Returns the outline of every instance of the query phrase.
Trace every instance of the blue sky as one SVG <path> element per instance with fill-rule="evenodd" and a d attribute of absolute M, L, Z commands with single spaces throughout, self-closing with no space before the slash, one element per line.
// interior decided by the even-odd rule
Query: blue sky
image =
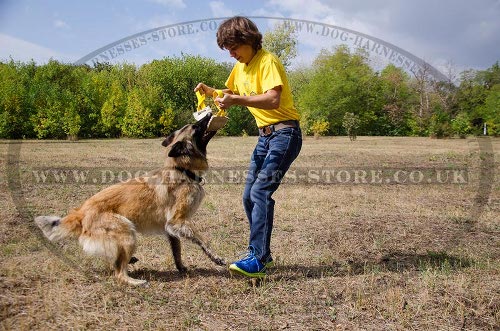
<path fill-rule="evenodd" d="M 195 20 L 204 20 L 209 25 L 210 19 L 238 15 L 282 17 L 330 24 L 360 32 L 389 42 L 432 64 L 443 72 L 449 65 L 459 71 L 470 68 L 485 69 L 500 59 L 500 0 L 418 0 L 375 0 L 369 1 L 335 0 L 207 1 L 165 0 L 126 0 L 118 1 L 90 0 L 82 1 L 60 0 L 0 0 L 0 59 L 4 60 L 12 56 L 15 60 L 26 61 L 32 59 L 41 64 L 51 58 L 71 63 L 91 52 L 120 39 L 150 29 Z M 232 61 L 228 54 L 217 47 L 214 31 L 200 32 L 198 23 L 192 26 L 198 32 L 183 36 L 178 35 L 163 41 L 152 42 L 113 60 L 117 62 L 128 62 L 140 64 L 166 56 L 178 56 L 181 52 L 211 57 L 219 61 Z M 315 34 L 304 32 L 299 34 L 299 54 L 293 65 L 309 64 L 321 48 L 332 49 L 338 42 L 321 35 L 325 31 L 318 30 Z M 259 29 L 264 32 L 273 27 L 277 20 L 256 19 Z"/>

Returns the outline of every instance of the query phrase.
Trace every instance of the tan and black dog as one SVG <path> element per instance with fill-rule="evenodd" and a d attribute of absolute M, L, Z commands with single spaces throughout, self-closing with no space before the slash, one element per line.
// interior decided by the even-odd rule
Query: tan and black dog
<path fill-rule="evenodd" d="M 181 250 L 180 237 L 188 238 L 200 246 L 212 261 L 219 265 L 225 265 L 225 261 L 212 252 L 200 235 L 196 232 L 190 219 L 198 208 L 204 196 L 204 192 L 200 176 L 207 170 L 206 147 L 211 138 L 215 135 L 215 131 L 206 131 L 211 116 L 209 115 L 194 124 L 187 125 L 168 136 L 161 144 L 167 148 L 167 156 L 164 167 L 148 174 L 104 189 L 88 199 L 78 208 L 73 210 L 64 218 L 53 216 L 38 216 L 34 220 L 48 239 L 53 241 L 67 237 L 77 237 L 84 251 L 92 255 L 103 256 L 108 260 L 115 272 L 115 276 L 121 281 L 134 285 L 142 285 L 147 281 L 131 278 L 127 273 L 127 266 L 132 257 L 136 244 L 136 232 L 166 234 L 170 241 L 176 267 L 180 271 L 186 271 L 181 259 Z"/>

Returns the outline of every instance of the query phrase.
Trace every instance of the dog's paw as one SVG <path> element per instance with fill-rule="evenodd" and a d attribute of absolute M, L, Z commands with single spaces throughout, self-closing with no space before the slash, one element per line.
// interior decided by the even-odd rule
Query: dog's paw
<path fill-rule="evenodd" d="M 118 279 L 122 282 L 132 286 L 140 286 L 145 287 L 149 286 L 146 284 L 148 284 L 147 280 L 140 279 L 136 279 L 128 276 L 122 276 Z"/>
<path fill-rule="evenodd" d="M 177 266 L 177 270 L 182 274 L 184 274 L 188 272 L 188 268 L 183 265 L 181 266 Z"/>
<path fill-rule="evenodd" d="M 136 286 L 146 288 L 150 287 L 150 283 L 147 281 L 145 281 L 141 283 L 134 286 Z"/>
<path fill-rule="evenodd" d="M 226 266 L 227 264 L 227 263 L 224 259 L 220 258 L 218 258 L 214 260 L 215 263 L 220 266 Z"/>

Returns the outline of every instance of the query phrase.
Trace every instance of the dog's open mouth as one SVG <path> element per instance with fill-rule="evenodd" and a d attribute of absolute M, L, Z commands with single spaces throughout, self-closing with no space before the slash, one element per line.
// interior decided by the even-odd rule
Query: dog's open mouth
<path fill-rule="evenodd" d="M 216 133 L 218 131 L 205 131 L 203 134 L 202 139 L 202 143 L 206 145 L 210 140 Z"/>
<path fill-rule="evenodd" d="M 208 113 L 205 117 L 199 120 L 195 125 L 196 129 L 196 133 L 199 147 L 203 150 L 205 149 L 208 143 L 215 134 L 216 134 L 217 130 L 214 130 L 210 129 L 210 123 L 213 118 L 214 118 L 212 114 Z"/>

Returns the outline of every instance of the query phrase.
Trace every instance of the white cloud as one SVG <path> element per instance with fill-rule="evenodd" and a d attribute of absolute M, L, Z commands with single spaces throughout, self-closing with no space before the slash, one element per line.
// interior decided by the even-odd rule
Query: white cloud
<path fill-rule="evenodd" d="M 317 0 L 308 0 L 306 5 L 303 0 L 290 0 L 286 1 L 276 0 L 272 0 L 267 3 L 271 7 L 276 7 L 281 10 L 289 12 L 292 16 L 299 17 L 302 19 L 310 19 L 312 20 L 325 17 L 332 14 L 332 9 L 326 5 Z"/>
<path fill-rule="evenodd" d="M 54 19 L 53 26 L 56 28 L 62 29 L 69 28 L 69 26 L 65 21 L 58 19 L 56 19 L 55 21 Z"/>
<path fill-rule="evenodd" d="M 268 3 L 269 7 L 278 9 L 279 11 L 284 12 L 286 17 L 298 18 L 301 19 L 314 21 L 334 25 L 373 35 L 380 31 L 377 27 L 379 20 L 385 20 L 389 19 L 386 12 L 382 9 L 378 8 L 371 8 L 370 15 L 377 17 L 377 24 L 374 24 L 364 16 L 365 11 L 362 11 L 361 9 L 350 11 L 350 8 L 328 5 L 328 1 L 308 0 L 306 7 L 302 0 L 291 0 L 287 1 L 273 0 Z"/>
<path fill-rule="evenodd" d="M 208 3 L 211 10 L 213 17 L 231 17 L 237 15 L 232 10 L 225 6 L 224 2 L 220 1 L 212 1 Z"/>
<path fill-rule="evenodd" d="M 11 57 L 17 61 L 27 62 L 33 59 L 37 63 L 44 63 L 52 58 L 63 61 L 68 61 L 69 59 L 64 59 L 62 55 L 57 52 L 45 47 L 20 39 L 4 34 L 0 34 L 0 60 L 7 60 Z"/>
<path fill-rule="evenodd" d="M 148 1 L 167 7 L 174 7 L 178 9 L 181 9 L 186 8 L 186 5 L 183 0 L 148 0 Z"/>
<path fill-rule="evenodd" d="M 444 1 L 424 0 L 417 2 L 401 2 L 394 0 L 375 0 L 368 2 L 356 2 L 349 0 L 308 0 L 306 5 L 300 0 L 283 1 L 279 0 L 272 0 L 266 3 L 265 11 L 280 13 L 287 17 L 295 18 L 330 24 L 360 32 L 386 41 L 398 46 L 438 67 L 450 60 L 460 63 L 469 65 L 487 61 L 482 58 L 494 58 L 494 54 L 499 52 L 491 50 L 497 42 L 492 42 L 498 39 L 498 28 L 500 24 L 497 18 L 500 3 L 496 0 L 497 6 L 492 5 L 493 0 L 483 0 L 485 7 L 473 5 L 466 1 L 448 0 Z M 304 50 L 317 47 L 325 42 L 324 38 L 310 35 L 300 39 L 300 43 L 306 46 Z M 482 50 L 474 54 L 473 49 Z M 464 47 L 468 47 L 468 51 L 464 53 Z M 448 14 L 443 14 L 445 8 Z"/>
<path fill-rule="evenodd" d="M 178 23 L 175 19 L 169 15 L 155 15 L 145 21 L 140 21 L 135 24 L 135 31 L 137 32 L 149 29 L 156 28 L 176 23 Z"/>

